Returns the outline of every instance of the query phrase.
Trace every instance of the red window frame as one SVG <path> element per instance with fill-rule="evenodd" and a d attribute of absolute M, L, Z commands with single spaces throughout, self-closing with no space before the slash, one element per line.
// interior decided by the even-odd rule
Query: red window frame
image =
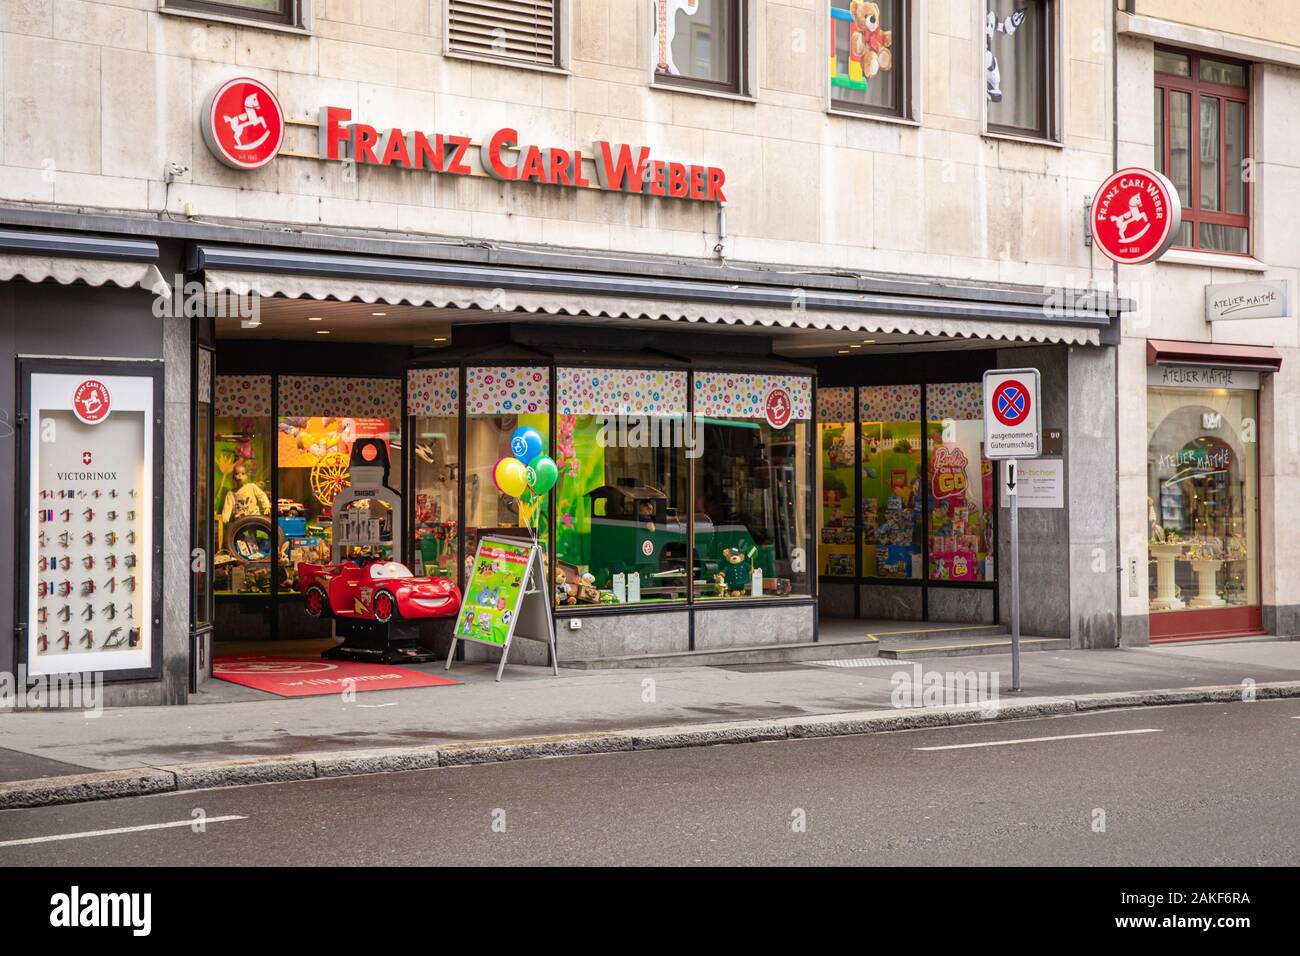
<path fill-rule="evenodd" d="M 1250 108 L 1250 64 L 1217 55 L 1204 56 L 1191 50 L 1157 47 L 1158 51 L 1186 57 L 1189 63 L 1189 77 L 1155 71 L 1155 87 L 1161 94 L 1161 128 L 1162 155 L 1156 157 L 1157 168 L 1167 175 L 1170 165 L 1170 91 L 1184 92 L 1189 95 L 1189 140 L 1192 145 L 1189 187 L 1190 204 L 1185 204 L 1182 213 L 1183 221 L 1191 224 L 1191 245 L 1178 247 L 1230 255 L 1251 256 L 1253 248 L 1253 235 L 1249 225 L 1252 193 L 1250 180 L 1243 181 L 1243 205 L 1247 212 L 1240 214 L 1200 208 L 1201 185 L 1200 140 L 1200 101 L 1202 96 L 1219 99 L 1218 117 L 1219 195 L 1221 207 L 1226 204 L 1228 173 L 1226 142 L 1227 100 L 1242 103 L 1245 120 L 1243 158 L 1249 157 L 1252 134 Z M 1244 228 L 1246 232 L 1246 252 L 1215 249 L 1203 250 L 1200 231 L 1203 224 L 1215 224 Z M 1200 80 L 1200 64 L 1203 59 L 1239 66 L 1245 71 L 1246 85 L 1240 87 Z"/>

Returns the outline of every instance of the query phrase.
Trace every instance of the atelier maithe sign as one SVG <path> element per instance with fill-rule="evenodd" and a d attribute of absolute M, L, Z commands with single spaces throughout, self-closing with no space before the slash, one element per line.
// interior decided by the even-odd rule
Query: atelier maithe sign
<path fill-rule="evenodd" d="M 589 152 L 576 148 L 522 143 L 518 130 L 506 127 L 492 131 L 478 143 L 469 135 L 394 127 L 382 129 L 355 119 L 350 108 L 326 105 L 319 109 L 319 159 L 330 161 L 349 161 L 361 165 L 469 176 L 485 174 L 502 182 L 531 183 L 577 189 L 596 189 L 712 203 L 725 203 L 725 172 L 718 166 L 686 163 L 658 158 L 648 146 L 594 140 Z M 212 93 L 202 114 L 203 138 L 216 159 L 233 168 L 249 171 L 265 167 L 279 152 L 284 140 L 286 116 L 274 93 L 264 83 L 241 77 L 222 84 Z M 585 170 L 586 161 L 594 167 L 594 181 Z M 480 173 L 472 164 L 477 157 Z"/>
<path fill-rule="evenodd" d="M 1206 322 L 1284 317 L 1289 314 L 1289 282 L 1285 280 L 1260 280 L 1250 282 L 1206 285 L 1205 290 Z"/>

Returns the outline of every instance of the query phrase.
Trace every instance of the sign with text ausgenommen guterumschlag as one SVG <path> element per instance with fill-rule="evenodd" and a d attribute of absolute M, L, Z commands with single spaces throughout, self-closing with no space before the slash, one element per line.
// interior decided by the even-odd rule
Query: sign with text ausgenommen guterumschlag
<path fill-rule="evenodd" d="M 455 637 L 505 647 L 518 614 L 534 546 L 531 542 L 515 542 L 494 538 L 484 538 L 480 543 L 455 626 Z"/>
<path fill-rule="evenodd" d="M 1041 452 L 1041 416 L 1039 398 L 1039 374 L 1037 368 L 988 370 L 983 375 L 984 427 L 984 456 L 989 459 L 1036 458 Z"/>

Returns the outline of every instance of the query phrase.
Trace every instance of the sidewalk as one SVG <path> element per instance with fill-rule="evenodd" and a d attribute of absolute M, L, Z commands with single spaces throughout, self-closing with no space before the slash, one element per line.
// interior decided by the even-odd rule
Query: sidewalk
<path fill-rule="evenodd" d="M 563 671 L 556 678 L 543 668 L 508 666 L 502 684 L 494 683 L 495 665 L 459 664 L 451 672 L 461 686 L 358 693 L 350 703 L 336 696 L 282 699 L 221 682 L 210 682 L 189 707 L 117 707 L 93 719 L 78 711 L 0 712 L 0 782 L 218 761 L 332 755 L 395 748 L 435 748 L 476 742 L 694 727 L 701 724 L 799 718 L 878 711 L 895 718 L 901 713 L 891 700 L 893 674 L 921 666 L 925 671 L 998 673 L 1004 716 L 1033 716 L 1014 705 L 1044 698 L 1065 703 L 1081 695 L 1215 687 L 1223 699 L 1239 698 L 1243 679 L 1262 684 L 1300 681 L 1300 641 L 1236 641 L 1135 649 L 1039 652 L 1022 656 L 1022 695 L 1010 694 L 1010 655 L 881 662 L 858 667 L 795 663 L 621 671 Z"/>

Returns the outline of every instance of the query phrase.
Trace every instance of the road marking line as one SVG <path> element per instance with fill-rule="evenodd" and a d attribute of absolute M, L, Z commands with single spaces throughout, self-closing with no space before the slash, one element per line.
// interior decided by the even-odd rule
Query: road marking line
<path fill-rule="evenodd" d="M 181 827 L 192 827 L 196 824 L 205 825 L 215 823 L 249 819 L 245 816 L 229 815 L 213 817 L 200 818 L 164 823 L 64 834 L 35 837 L 4 841 L 0 841 L 0 847 L 17 846 L 129 833 L 133 833 Z"/>
<path fill-rule="evenodd" d="M 1142 734 L 1159 733 L 1162 729 L 1135 729 L 1109 732 L 1100 732 L 994 741 L 914 748 L 919 751 L 936 751 L 1001 746 L 1025 743 L 1033 743 L 1088 738 Z"/>

